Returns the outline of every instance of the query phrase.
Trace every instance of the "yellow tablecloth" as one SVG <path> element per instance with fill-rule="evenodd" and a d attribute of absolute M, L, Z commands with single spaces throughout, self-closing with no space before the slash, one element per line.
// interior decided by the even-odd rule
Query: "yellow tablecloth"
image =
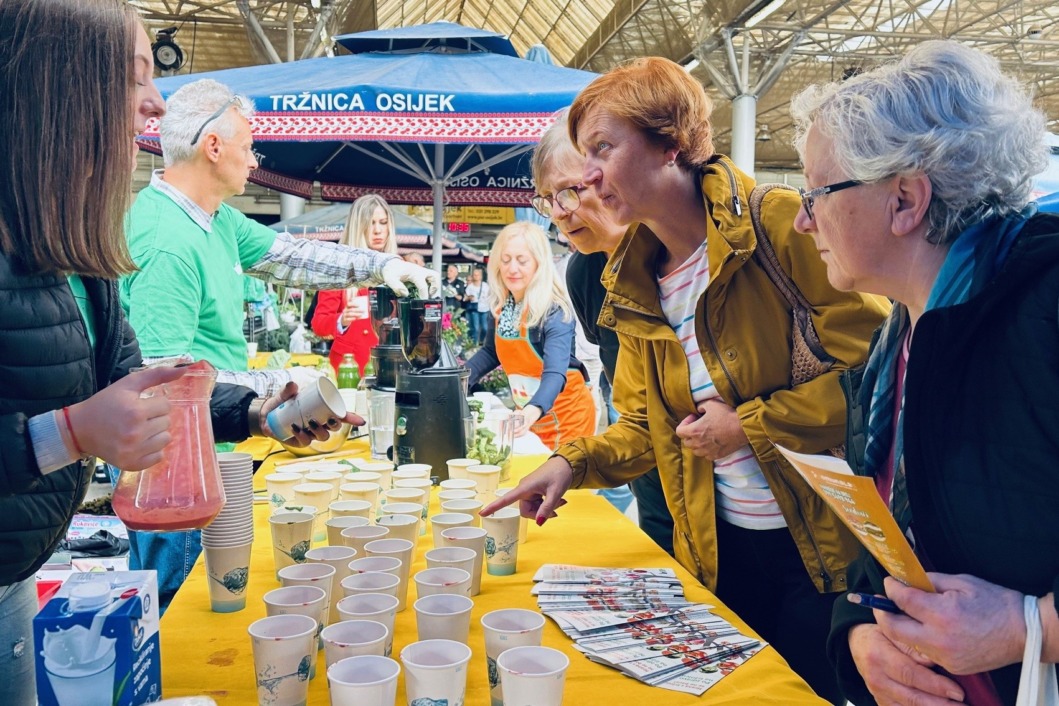
<path fill-rule="evenodd" d="M 316 354 L 293 354 L 290 360 L 290 364 L 313 367 L 317 365 L 324 357 Z M 248 368 L 252 370 L 264 368 L 272 352 L 260 352 L 248 360 Z"/>
<path fill-rule="evenodd" d="M 530 595 L 533 574 L 544 563 L 568 563 L 593 566 L 675 568 L 689 600 L 715 605 L 719 614 L 750 634 L 749 628 L 603 498 L 579 489 L 568 493 L 569 504 L 560 510 L 560 517 L 541 528 L 531 525 L 527 542 L 519 547 L 517 574 L 505 578 L 483 574 L 481 594 L 475 598 L 469 642 L 473 655 L 469 670 L 466 705 L 486 706 L 490 703 L 484 653 L 484 639 L 479 618 L 491 610 L 513 607 L 536 609 L 536 599 Z M 180 590 L 161 622 L 163 696 L 170 697 L 206 694 L 222 705 L 256 705 L 256 689 L 248 624 L 266 615 L 262 595 L 277 587 L 267 520 L 268 505 L 255 506 L 256 539 L 253 549 L 247 608 L 237 613 L 219 614 L 211 612 L 203 563 L 200 559 L 184 587 Z M 575 705 L 607 704 L 618 698 L 623 704 L 707 704 L 714 706 L 824 704 L 771 647 L 766 648 L 705 693 L 702 698 L 645 685 L 586 659 L 572 647 L 572 642 L 551 621 L 547 621 L 542 643 L 564 651 L 570 658 L 564 703 Z M 416 640 L 415 614 L 410 607 L 397 615 L 393 658 L 398 659 L 401 648 Z M 309 706 L 324 706 L 329 703 L 325 673 L 322 667 L 310 685 Z M 515 457 L 512 476 L 518 478 L 537 467 L 544 457 Z M 429 531 L 421 538 L 412 574 L 426 567 L 423 555 L 432 545 Z M 255 478 L 255 488 L 263 488 L 263 477 L 278 459 L 294 458 L 286 454 L 269 457 Z M 364 442 L 358 439 L 347 446 L 367 451 Z M 402 670 L 398 703 L 403 705 L 404 674 Z M 408 593 L 414 601 L 414 585 Z"/>

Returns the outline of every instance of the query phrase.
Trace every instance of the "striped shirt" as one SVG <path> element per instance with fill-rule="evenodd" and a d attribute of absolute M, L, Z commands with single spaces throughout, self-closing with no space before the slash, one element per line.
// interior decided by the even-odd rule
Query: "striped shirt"
<path fill-rule="evenodd" d="M 659 298 L 664 313 L 686 353 L 688 359 L 691 393 L 696 406 L 705 401 L 719 396 L 702 356 L 695 328 L 697 304 L 709 282 L 709 269 L 705 241 L 688 260 L 671 273 L 658 279 Z M 714 462 L 714 474 L 718 514 L 721 518 L 734 525 L 748 529 L 782 529 L 786 524 L 773 495 L 750 447 L 744 446 L 731 454 Z"/>

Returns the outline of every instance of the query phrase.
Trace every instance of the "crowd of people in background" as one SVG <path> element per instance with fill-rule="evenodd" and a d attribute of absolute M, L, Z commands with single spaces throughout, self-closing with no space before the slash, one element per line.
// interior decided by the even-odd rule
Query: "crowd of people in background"
<path fill-rule="evenodd" d="M 1059 220 L 1030 201 L 1032 178 L 1045 167 L 1045 120 L 1026 89 L 987 54 L 952 41 L 925 41 L 894 61 L 836 83 L 806 88 L 791 102 L 806 189 L 764 188 L 713 147 L 712 106 L 703 86 L 672 60 L 643 57 L 595 78 L 543 137 L 534 156 L 535 208 L 576 250 L 560 276 L 548 232 L 525 220 L 505 226 L 493 241 L 486 268 L 448 266 L 442 279 L 415 252 L 399 257 L 392 207 L 376 195 L 355 201 L 339 244 L 278 235 L 223 202 L 242 192 L 254 168 L 250 102 L 214 80 L 191 81 L 164 101 L 153 84 L 150 41 L 136 12 L 122 0 L 0 0 L 0 261 L 0 364 L 6 372 L 0 419 L 0 704 L 35 704 L 32 618 L 36 610 L 34 575 L 64 536 L 99 459 L 122 469 L 148 468 L 169 440 L 169 404 L 143 390 L 180 377 L 181 368 L 132 369 L 171 356 L 207 360 L 221 371 L 210 409 L 215 438 L 225 443 L 270 433 L 260 418 L 320 375 L 306 368 L 250 372 L 243 332 L 243 276 L 320 292 L 311 327 L 330 341 L 332 366 L 351 353 L 363 372 L 375 339 L 367 320 L 367 286 L 386 285 L 402 296 L 410 284 L 467 321 L 471 385 L 499 367 L 506 373 L 520 433 L 533 432 L 555 454 L 482 514 L 513 503 L 540 524 L 557 517 L 569 488 L 632 486 L 644 531 L 772 645 L 821 697 L 834 704 L 1015 704 L 1028 633 L 1042 632 L 1041 662 L 1059 662 L 1059 416 Z M 808 453 L 843 453 L 854 473 L 871 477 L 930 576 L 932 594 L 894 581 L 773 445 Z M 198 533 L 131 533 L 131 568 L 157 570 L 163 610 L 201 551 Z M 165 168 L 129 203 L 136 136 L 158 117 Z M 851 591 L 888 596 L 899 611 L 867 610 L 845 599 Z M 297 430 L 296 445 L 324 438 L 341 422 L 364 423 L 352 414 L 325 427 Z M 598 356 L 602 374 L 591 374 L 577 355 L 578 330 Z M 599 429 L 595 386 L 611 387 L 613 414 Z M 807 321 L 796 318 L 782 287 L 793 288 L 810 306 Z M 816 367 L 804 375 L 794 361 L 808 354 Z M 67 115 L 73 96 L 80 107 L 76 122 Z"/>

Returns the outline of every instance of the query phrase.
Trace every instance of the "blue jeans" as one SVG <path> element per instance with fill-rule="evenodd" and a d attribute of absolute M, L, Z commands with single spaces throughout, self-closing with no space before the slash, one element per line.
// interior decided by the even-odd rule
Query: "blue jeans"
<path fill-rule="evenodd" d="M 475 325 L 476 336 L 474 338 L 478 345 L 484 345 L 488 330 L 489 318 L 493 314 L 488 311 L 473 311 L 473 318 Z"/>
<path fill-rule="evenodd" d="M 34 706 L 36 702 L 35 661 L 32 621 L 37 611 L 36 583 L 34 575 L 20 582 L 0 587 L 0 702 L 6 706 Z"/>
<path fill-rule="evenodd" d="M 130 543 L 129 564 L 130 570 L 155 570 L 157 574 L 159 593 L 159 606 L 160 616 L 164 613 L 177 591 L 187 578 L 202 550 L 201 539 L 201 530 L 178 532 L 140 532 L 128 530 Z"/>
<path fill-rule="evenodd" d="M 159 533 L 128 530 L 130 544 L 129 561 L 129 570 L 155 570 L 157 574 L 160 617 L 164 613 L 177 591 L 186 579 L 202 550 L 200 530 Z M 107 463 L 107 468 L 112 484 L 116 483 L 119 470 Z"/>
<path fill-rule="evenodd" d="M 474 308 L 468 308 L 463 310 L 465 319 L 468 325 L 468 336 L 473 343 L 477 344 L 480 335 L 484 335 L 479 332 L 480 326 L 478 312 L 475 303 Z"/>

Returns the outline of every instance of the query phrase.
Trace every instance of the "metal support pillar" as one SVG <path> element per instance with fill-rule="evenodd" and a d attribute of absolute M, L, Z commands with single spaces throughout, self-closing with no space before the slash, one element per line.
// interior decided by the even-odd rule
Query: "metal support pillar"
<path fill-rule="evenodd" d="M 790 60 L 796 47 L 800 44 L 804 36 L 803 32 L 795 33 L 784 49 L 762 68 L 760 77 L 755 83 L 751 83 L 750 30 L 742 29 L 741 56 L 737 57 L 733 39 L 735 32 L 726 28 L 721 34 L 723 40 L 724 70 L 714 63 L 714 57 L 696 52 L 700 64 L 709 75 L 716 88 L 732 101 L 731 147 L 730 156 L 737 167 L 753 176 L 755 171 L 756 121 L 758 99 L 772 87 Z"/>

